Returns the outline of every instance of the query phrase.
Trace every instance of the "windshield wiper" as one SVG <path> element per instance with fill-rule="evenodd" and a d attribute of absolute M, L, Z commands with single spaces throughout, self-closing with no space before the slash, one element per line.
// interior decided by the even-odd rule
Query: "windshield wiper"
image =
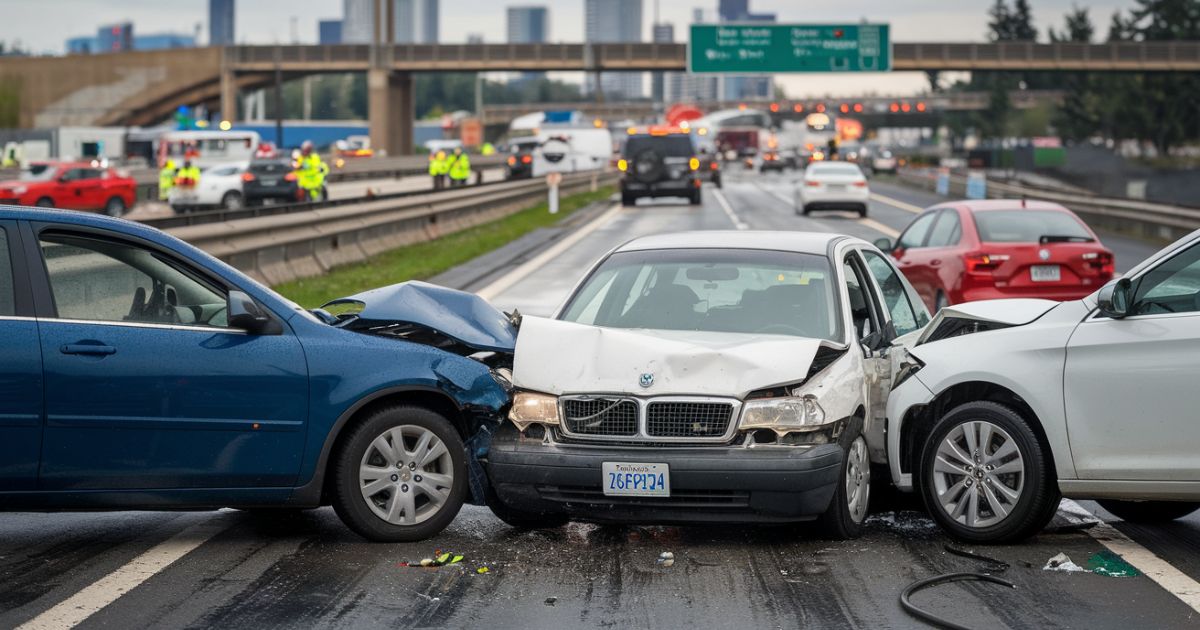
<path fill-rule="evenodd" d="M 1086 236 L 1070 235 L 1043 235 L 1039 237 L 1039 243 L 1042 244 L 1064 242 L 1094 242 L 1094 238 Z"/>

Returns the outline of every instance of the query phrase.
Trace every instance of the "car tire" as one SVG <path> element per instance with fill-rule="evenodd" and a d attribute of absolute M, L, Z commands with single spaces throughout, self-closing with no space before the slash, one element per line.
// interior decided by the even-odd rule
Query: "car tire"
<path fill-rule="evenodd" d="M 689 201 L 690 205 L 702 205 L 702 198 L 700 189 L 696 188 L 689 196 Z"/>
<path fill-rule="evenodd" d="M 119 217 L 123 216 L 126 210 L 125 202 L 119 197 L 112 197 L 105 203 L 104 210 L 105 214 L 111 217 Z"/>
<path fill-rule="evenodd" d="M 840 469 L 840 474 L 833 497 L 829 506 L 818 518 L 818 526 L 825 537 L 834 540 L 847 540 L 857 538 L 863 533 L 865 521 L 869 512 L 869 506 L 871 483 L 871 467 L 865 438 L 859 433 L 850 443 L 844 452 Z"/>
<path fill-rule="evenodd" d="M 407 405 L 395 405 L 376 409 L 349 430 L 335 455 L 333 471 L 333 505 L 337 513 L 350 529 L 370 540 L 380 542 L 408 542 L 426 539 L 440 532 L 452 522 L 464 503 L 468 492 L 466 452 L 461 438 L 448 419 L 426 408 Z M 372 480 L 363 478 L 360 469 L 377 469 L 380 475 Z M 401 450 L 395 451 L 396 441 L 401 441 Z"/>
<path fill-rule="evenodd" d="M 621 202 L 622 206 L 632 207 L 636 205 L 637 198 L 634 196 L 623 192 L 621 195 Z"/>
<path fill-rule="evenodd" d="M 868 208 L 866 204 L 862 204 L 858 209 L 858 213 L 861 218 L 866 218 L 868 215 Z"/>
<path fill-rule="evenodd" d="M 494 489 L 489 486 L 485 493 L 486 504 L 496 517 L 513 528 L 525 530 L 539 530 L 559 528 L 568 523 L 570 519 L 566 513 L 538 513 L 515 509 L 504 504 L 495 493 Z"/>
<path fill-rule="evenodd" d="M 52 199 L 48 197 L 44 197 L 37 200 L 35 204 L 36 207 L 47 208 L 55 208 L 54 203 Z"/>
<path fill-rule="evenodd" d="M 1135 523 L 1162 523 L 1185 517 L 1200 509 L 1200 503 L 1192 502 L 1150 501 L 1130 501 L 1105 499 L 1096 501 L 1101 507 L 1125 521 Z"/>
<path fill-rule="evenodd" d="M 806 216 L 810 215 L 811 211 L 809 205 L 805 204 L 801 206 L 801 215 Z"/>
<path fill-rule="evenodd" d="M 246 206 L 241 193 L 234 191 L 228 191 L 223 196 L 221 200 L 221 208 L 228 210 L 239 210 Z"/>
<path fill-rule="evenodd" d="M 923 447 L 918 468 L 919 490 L 927 510 L 937 523 L 955 538 L 972 543 L 1009 543 L 1024 540 L 1040 531 L 1054 515 L 1061 498 L 1046 450 L 1026 420 L 1011 408 L 994 402 L 979 401 L 960 404 L 936 422 Z M 980 448 L 978 443 L 982 438 L 988 441 Z"/>
<path fill-rule="evenodd" d="M 719 177 L 714 177 L 712 181 L 716 188 L 721 189 L 722 187 L 722 181 L 720 177 L 718 176 Z"/>

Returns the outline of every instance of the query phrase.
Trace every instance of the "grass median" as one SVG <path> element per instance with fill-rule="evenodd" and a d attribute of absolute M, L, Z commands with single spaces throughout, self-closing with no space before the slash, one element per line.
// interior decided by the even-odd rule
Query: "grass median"
<path fill-rule="evenodd" d="M 594 202 L 606 199 L 613 194 L 613 187 L 602 187 L 598 190 L 561 197 L 558 214 L 550 214 L 546 203 L 542 202 L 501 219 L 428 241 L 407 246 L 378 255 L 363 262 L 336 268 L 325 275 L 288 282 L 275 286 L 275 290 L 306 308 L 318 307 L 331 299 L 354 294 L 369 289 L 411 280 L 426 279 L 496 249 L 538 228 L 552 226 L 578 210 Z"/>

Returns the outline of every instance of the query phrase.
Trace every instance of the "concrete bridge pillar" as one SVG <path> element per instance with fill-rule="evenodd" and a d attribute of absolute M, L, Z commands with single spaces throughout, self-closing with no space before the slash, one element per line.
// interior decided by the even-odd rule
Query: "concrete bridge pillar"
<path fill-rule="evenodd" d="M 231 122 L 236 122 L 237 118 L 237 104 L 238 92 L 235 72 L 231 70 L 223 69 L 220 76 L 220 99 L 219 103 L 221 120 L 227 120 Z"/>
<path fill-rule="evenodd" d="M 415 110 L 412 75 L 381 68 L 373 68 L 368 71 L 368 104 L 369 134 L 373 148 L 386 150 L 389 155 L 411 154 L 414 150 L 413 125 Z"/>

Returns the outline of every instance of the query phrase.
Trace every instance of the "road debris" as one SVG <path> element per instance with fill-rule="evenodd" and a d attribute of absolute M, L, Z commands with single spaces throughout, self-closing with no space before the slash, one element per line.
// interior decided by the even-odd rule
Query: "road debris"
<path fill-rule="evenodd" d="M 1073 562 L 1066 554 L 1061 552 L 1049 559 L 1043 569 L 1047 571 L 1076 572 L 1086 572 L 1087 570 Z"/>
<path fill-rule="evenodd" d="M 544 604 L 547 606 L 554 606 L 557 601 L 557 597 L 551 597 L 545 598 Z"/>
<path fill-rule="evenodd" d="M 1102 522 L 1098 518 L 1074 501 L 1069 499 L 1063 499 L 1050 523 L 1044 528 L 1043 533 L 1065 533 L 1089 529 Z"/>
<path fill-rule="evenodd" d="M 1135 577 L 1141 575 L 1139 571 L 1120 556 L 1110 551 L 1105 550 L 1097 553 L 1090 557 L 1086 563 L 1087 569 L 1094 573 L 1111 577 Z"/>
<path fill-rule="evenodd" d="M 662 552 L 657 560 L 657 563 L 665 567 L 669 567 L 673 566 L 674 562 L 674 554 L 671 552 Z"/>
<path fill-rule="evenodd" d="M 995 576 L 990 573 L 1003 573 L 1011 566 L 1007 563 L 996 559 L 955 548 L 949 545 L 944 545 L 944 549 L 953 555 L 985 562 L 981 572 L 970 572 L 948 573 L 920 580 L 909 584 L 902 592 L 899 599 L 902 608 L 908 613 L 935 626 L 957 630 L 967 630 L 966 626 L 958 624 L 920 608 L 911 602 L 911 596 L 921 590 L 942 584 L 965 581 L 982 581 L 1009 587 L 1013 589 L 1018 588 L 1013 583 Z"/>

